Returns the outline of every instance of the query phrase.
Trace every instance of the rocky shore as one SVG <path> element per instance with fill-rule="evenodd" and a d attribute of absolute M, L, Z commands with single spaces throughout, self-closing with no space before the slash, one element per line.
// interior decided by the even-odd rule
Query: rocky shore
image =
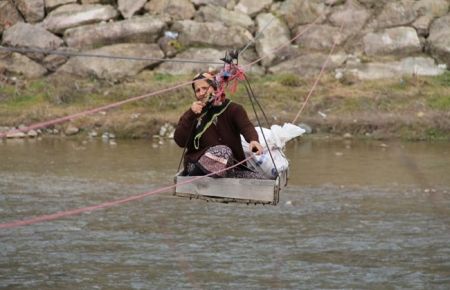
<path fill-rule="evenodd" d="M 10 138 L 42 135 L 98 138 L 102 137 L 133 138 L 170 138 L 171 128 L 177 124 L 180 115 L 188 109 L 194 98 L 192 89 L 188 86 L 164 94 L 152 96 L 111 110 L 101 111 L 37 130 L 28 130 L 26 126 L 57 119 L 100 107 L 185 82 L 190 79 L 191 75 L 177 77 L 151 72 L 143 72 L 133 79 L 117 83 L 92 79 L 85 79 L 74 76 L 57 75 L 33 80 L 23 80 L 17 79 L 15 83 L 3 83 L 0 89 L 0 132 L 8 132 Z M 296 124 L 304 123 L 312 134 L 326 134 L 331 136 L 384 139 L 397 138 L 412 140 L 450 140 L 450 73 L 432 77 L 403 77 L 399 79 L 379 80 L 336 80 L 333 74 L 329 73 L 324 75 L 312 95 Z M 302 106 L 315 80 L 302 78 L 294 74 L 282 74 L 265 76 L 249 75 L 254 92 L 268 117 L 269 124 L 282 124 L 293 120 Z M 236 93 L 229 93 L 228 97 L 246 107 L 250 117 L 256 126 L 256 119 L 249 99 L 243 87 L 239 85 Z M 265 120 L 261 120 L 263 126 L 267 126 Z M 10 129 L 17 129 L 25 132 L 21 133 Z"/>
<path fill-rule="evenodd" d="M 249 43 L 253 44 L 241 57 L 242 65 L 265 55 L 257 65 L 253 65 L 249 70 L 260 74 L 288 72 L 304 76 L 311 76 L 317 74 L 332 45 L 336 42 L 337 47 L 327 68 L 338 78 L 372 79 L 398 77 L 402 75 L 438 75 L 443 73 L 450 64 L 450 17 L 448 0 L 289 0 L 280 1 L 268 0 L 182 0 L 176 1 L 162 0 L 0 0 L 0 31 L 1 37 L 0 70 L 3 75 L 20 75 L 31 78 L 64 73 L 114 80 L 135 76 L 145 70 L 174 74 L 188 74 L 205 68 L 205 64 L 163 62 L 156 59 L 171 58 L 217 62 L 226 49 L 242 48 Z M 134 61 L 91 57 L 69 56 L 77 53 L 96 55 L 125 56 L 143 59 Z M 297 40 L 275 53 L 271 52 L 300 34 Z M 56 51 L 64 54 L 53 54 L 48 51 Z M 28 49 L 27 53 L 16 49 Z"/>
<path fill-rule="evenodd" d="M 313 132 L 331 133 L 342 136 L 405 137 L 409 139 L 449 138 L 450 82 L 449 72 L 450 60 L 450 0 L 235 0 L 231 1 L 217 0 L 0 0 L 0 131 L 9 132 L 10 138 L 32 137 L 44 134 L 69 136 L 82 134 L 97 137 L 112 133 L 119 137 L 142 138 L 157 135 L 164 124 L 174 125 L 180 113 L 187 107 L 191 93 L 188 89 L 174 92 L 172 97 L 125 108 L 114 114 L 97 114 L 82 121 L 65 123 L 44 129 L 19 132 L 25 126 L 141 94 L 185 81 L 199 71 L 218 66 L 226 50 L 250 46 L 240 57 L 240 64 L 244 65 L 262 57 L 260 61 L 245 70 L 257 80 L 257 92 L 266 103 L 266 111 L 276 122 L 289 121 L 294 115 L 334 44 L 336 48 L 328 61 L 326 77 L 322 80 L 304 119 Z M 163 59 L 203 61 L 199 63 L 163 61 Z M 245 103 L 244 92 L 237 93 L 236 99 Z M 283 45 L 282 50 L 273 51 Z"/>

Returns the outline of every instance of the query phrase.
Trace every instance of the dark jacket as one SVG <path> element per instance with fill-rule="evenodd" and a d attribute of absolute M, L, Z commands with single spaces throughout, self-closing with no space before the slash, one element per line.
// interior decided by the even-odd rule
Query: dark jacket
<path fill-rule="evenodd" d="M 242 134 L 247 142 L 254 141 L 258 141 L 258 135 L 245 110 L 241 105 L 231 102 L 227 108 L 222 114 L 218 116 L 216 124 L 212 124 L 204 133 L 200 139 L 199 148 L 195 150 L 193 143 L 194 128 L 197 123 L 199 115 L 197 115 L 190 109 L 182 115 L 179 121 L 174 134 L 174 140 L 181 148 L 187 145 L 187 149 L 184 162 L 197 162 L 199 158 L 203 155 L 208 148 L 218 145 L 226 145 L 230 147 L 236 160 L 241 162 L 245 157 L 241 143 L 240 134 Z M 190 138 L 189 142 L 186 141 Z"/>

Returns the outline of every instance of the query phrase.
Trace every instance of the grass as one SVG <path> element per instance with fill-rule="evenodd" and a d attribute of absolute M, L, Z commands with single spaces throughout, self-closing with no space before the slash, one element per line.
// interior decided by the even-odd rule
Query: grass
<path fill-rule="evenodd" d="M 450 87 L 450 71 L 447 71 L 447 72 L 441 75 L 431 79 L 431 81 L 435 83 L 437 85 L 446 87 Z"/>
<path fill-rule="evenodd" d="M 299 122 L 307 122 L 318 132 L 336 135 L 348 133 L 358 136 L 378 138 L 401 138 L 411 140 L 428 139 L 443 139 L 450 140 L 450 72 L 437 77 L 395 79 L 346 83 L 342 83 L 329 75 L 324 75 L 302 113 Z M 28 81 L 19 79 L 15 84 L 0 83 L 0 126 L 15 126 L 43 121 L 124 100 L 133 97 L 153 92 L 189 81 L 192 76 L 176 76 L 145 71 L 134 78 L 115 83 L 93 79 L 82 79 L 66 75 L 60 75 Z M 163 123 L 168 122 L 175 124 L 182 113 L 187 110 L 194 99 L 191 87 L 188 85 L 172 91 L 129 103 L 111 110 L 104 116 L 95 115 L 81 118 L 77 123 L 87 130 L 93 128 L 115 131 L 117 136 L 127 138 L 138 138 L 151 136 L 157 132 Z M 248 76 L 252 87 L 267 116 L 274 123 L 290 122 L 303 104 L 314 81 L 290 74 L 264 76 L 252 75 Z M 252 106 L 244 88 L 241 84 L 235 94 L 227 94 L 233 101 L 243 104 L 253 119 Z M 129 117 L 138 114 L 139 118 L 133 119 Z"/>
<path fill-rule="evenodd" d="M 427 99 L 427 105 L 432 109 L 444 111 L 449 111 L 450 109 L 450 95 L 446 95 L 448 96 L 432 96 L 431 98 Z"/>

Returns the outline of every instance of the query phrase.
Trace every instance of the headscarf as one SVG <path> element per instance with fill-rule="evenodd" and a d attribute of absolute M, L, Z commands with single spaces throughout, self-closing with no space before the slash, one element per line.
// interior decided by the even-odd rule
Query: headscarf
<path fill-rule="evenodd" d="M 214 92 L 213 99 L 208 101 L 202 114 L 199 116 L 197 124 L 194 130 L 194 134 L 193 143 L 195 149 L 199 149 L 200 138 L 201 138 L 203 134 L 211 125 L 217 121 L 218 116 L 222 114 L 227 108 L 231 102 L 230 100 L 226 100 L 225 94 L 219 90 L 219 83 L 214 74 L 208 72 L 204 72 L 196 75 L 193 79 L 192 87 L 195 92 L 195 81 L 200 80 L 206 80 L 208 84 L 214 88 Z M 219 96 L 216 94 L 220 94 Z"/>
<path fill-rule="evenodd" d="M 214 75 L 211 73 L 205 72 L 201 72 L 203 73 L 198 73 L 198 74 L 194 76 L 192 86 L 192 87 L 195 91 L 195 81 L 204 79 L 216 90 L 218 86 L 217 87 L 217 82 L 215 79 Z"/>
<path fill-rule="evenodd" d="M 222 91 L 224 90 L 219 90 L 220 85 L 218 80 L 213 72 L 203 72 L 198 74 L 193 78 L 192 87 L 195 92 L 195 81 L 200 80 L 206 80 L 208 84 L 212 86 L 214 90 L 214 94 L 213 105 L 216 106 L 222 104 L 226 97 L 224 92 Z"/>

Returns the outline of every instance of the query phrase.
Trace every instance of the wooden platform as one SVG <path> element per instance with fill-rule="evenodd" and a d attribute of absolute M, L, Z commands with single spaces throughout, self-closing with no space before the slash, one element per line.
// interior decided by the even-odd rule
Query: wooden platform
<path fill-rule="evenodd" d="M 269 204 L 276 205 L 279 201 L 279 196 L 281 188 L 287 186 L 287 171 L 282 171 L 276 180 L 266 179 L 268 180 L 254 179 L 220 178 L 203 177 L 192 182 L 187 181 L 192 180 L 193 176 L 182 176 L 180 171 L 175 177 L 174 181 L 177 185 L 174 191 L 174 195 L 182 197 L 186 197 L 192 199 L 201 199 L 209 201 L 222 202 L 227 203 L 231 202 L 251 204 Z"/>

